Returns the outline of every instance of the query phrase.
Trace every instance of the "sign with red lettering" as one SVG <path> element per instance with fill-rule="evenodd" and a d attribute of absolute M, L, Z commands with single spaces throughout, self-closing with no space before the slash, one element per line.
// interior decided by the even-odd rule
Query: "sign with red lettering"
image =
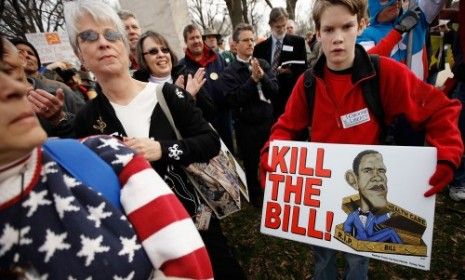
<path fill-rule="evenodd" d="M 261 225 L 261 232 L 265 234 L 355 254 L 429 271 L 430 266 L 435 203 L 435 196 L 426 199 L 423 194 L 430 187 L 428 182 L 436 167 L 436 149 L 431 147 L 410 147 L 332 144 L 288 141 L 273 141 L 270 146 L 268 162 L 273 171 L 268 173 L 264 197 Z"/>

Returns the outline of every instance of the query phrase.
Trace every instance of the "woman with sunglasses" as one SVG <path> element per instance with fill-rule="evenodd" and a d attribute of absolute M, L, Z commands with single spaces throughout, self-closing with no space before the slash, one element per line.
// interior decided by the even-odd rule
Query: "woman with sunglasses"
<path fill-rule="evenodd" d="M 79 138 L 95 134 L 107 134 L 119 137 L 131 148 L 150 162 L 152 166 L 177 195 L 190 215 L 194 215 L 199 205 L 198 201 L 183 184 L 185 175 L 180 165 L 188 165 L 193 162 L 205 162 L 218 154 L 220 146 L 219 138 L 216 133 L 202 117 L 202 111 L 193 105 L 190 94 L 169 83 L 162 84 L 147 83 L 135 80 L 129 75 L 129 47 L 122 22 L 114 11 L 101 1 L 91 0 L 81 0 L 66 3 L 64 11 L 66 24 L 71 46 L 86 68 L 94 74 L 98 83 L 97 88 L 98 96 L 86 104 L 76 117 L 76 134 Z M 178 129 L 184 138 L 178 141 L 175 134 L 157 101 L 156 92 L 157 88 L 161 88 L 167 104 L 170 108 Z M 143 222 L 147 230 L 163 222 L 165 215 L 164 211 L 147 209 L 143 211 L 158 211 L 160 220 L 147 220 Z M 208 259 L 204 261 L 204 267 L 195 267 L 199 264 L 195 259 L 191 268 L 208 273 L 209 263 Z M 157 266 L 161 265 L 159 261 L 170 261 L 161 255 L 152 259 Z M 174 255 L 179 246 L 183 246 L 182 242 L 178 244 L 170 244 Z M 122 153 L 115 161 L 125 162 L 129 159 Z M 186 258 L 192 257 L 181 254 L 177 257 Z M 180 237 L 184 237 L 184 231 L 179 231 Z M 143 197 L 134 197 L 135 200 L 146 199 Z M 190 242 L 187 231 L 186 242 Z"/>
<path fill-rule="evenodd" d="M 204 74 L 205 70 L 201 68 L 192 76 L 188 74 L 185 65 L 177 65 L 177 58 L 164 37 L 158 33 L 151 31 L 146 31 L 139 39 L 136 46 L 138 62 L 141 68 L 134 73 L 134 77 L 143 81 L 149 81 L 157 84 L 174 83 L 184 89 L 194 97 L 196 104 L 202 111 L 205 118 L 214 119 L 213 103 L 208 95 L 203 92 L 202 87 L 205 82 Z M 244 279 L 245 277 L 239 264 L 232 254 L 217 218 L 213 214 L 210 218 L 208 230 L 199 230 L 204 241 L 211 258 L 215 279 Z M 183 177 L 183 181 L 172 181 L 178 185 L 180 190 L 184 185 L 191 189 L 190 182 Z M 189 191 L 189 197 L 197 197 L 195 192 Z M 198 204 L 202 207 L 199 200 L 196 199 Z M 180 198 L 184 195 L 180 193 Z"/>
<path fill-rule="evenodd" d="M 156 84 L 173 83 L 189 92 L 196 104 L 202 111 L 204 118 L 209 121 L 213 119 L 215 115 L 215 108 L 213 102 L 209 96 L 204 92 L 202 88 L 205 82 L 205 69 L 200 67 L 194 75 L 188 74 L 185 66 L 178 64 L 178 60 L 176 55 L 171 49 L 166 39 L 159 33 L 152 31 L 146 31 L 139 39 L 136 46 L 137 58 L 140 68 L 133 75 L 134 78 L 140 81 L 156 83 Z"/>

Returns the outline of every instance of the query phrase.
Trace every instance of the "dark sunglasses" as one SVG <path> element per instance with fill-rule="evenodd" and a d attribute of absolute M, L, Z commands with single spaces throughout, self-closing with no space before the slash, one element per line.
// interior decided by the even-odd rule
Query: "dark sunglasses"
<path fill-rule="evenodd" d="M 147 55 L 148 54 L 153 55 L 157 55 L 160 51 L 165 54 L 166 54 L 170 53 L 170 49 L 166 47 L 163 47 L 159 49 L 154 47 L 154 48 L 149 49 L 147 52 L 143 52 L 143 55 Z"/>
<path fill-rule="evenodd" d="M 92 30 L 85 30 L 77 35 L 82 41 L 89 42 L 94 42 L 98 40 L 100 35 L 101 34 L 97 32 Z M 123 38 L 121 33 L 117 31 L 109 29 L 104 31 L 103 36 L 107 41 L 111 42 L 115 42 L 122 39 Z"/>

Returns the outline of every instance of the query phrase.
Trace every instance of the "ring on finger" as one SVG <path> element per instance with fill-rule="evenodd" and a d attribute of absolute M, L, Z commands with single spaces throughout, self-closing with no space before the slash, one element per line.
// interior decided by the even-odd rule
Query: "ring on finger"
<path fill-rule="evenodd" d="M 50 109 L 48 107 L 44 107 L 41 109 L 45 112 L 46 112 Z"/>

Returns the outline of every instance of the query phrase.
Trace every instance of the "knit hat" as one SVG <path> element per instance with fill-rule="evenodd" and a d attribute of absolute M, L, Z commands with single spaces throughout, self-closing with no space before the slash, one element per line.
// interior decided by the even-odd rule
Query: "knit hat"
<path fill-rule="evenodd" d="M 370 23 L 375 25 L 376 21 L 377 15 L 385 8 L 390 6 L 396 3 L 399 0 L 387 0 L 383 1 L 379 0 L 368 0 L 368 7 L 370 19 Z"/>
<path fill-rule="evenodd" d="M 32 44 L 25 40 L 21 38 L 15 38 L 10 40 L 10 42 L 16 46 L 20 44 L 26 45 L 30 47 L 34 53 L 38 63 L 38 67 L 40 68 L 42 64 L 41 63 L 39 55 L 36 49 Z"/>

